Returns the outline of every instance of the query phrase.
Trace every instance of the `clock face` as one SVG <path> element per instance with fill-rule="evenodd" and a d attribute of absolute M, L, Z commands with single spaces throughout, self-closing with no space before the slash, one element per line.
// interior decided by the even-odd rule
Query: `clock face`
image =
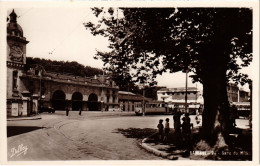
<path fill-rule="evenodd" d="M 20 61 L 23 59 L 23 54 L 24 54 L 22 50 L 22 47 L 18 45 L 15 45 L 11 46 L 10 50 L 10 54 L 11 60 Z"/>

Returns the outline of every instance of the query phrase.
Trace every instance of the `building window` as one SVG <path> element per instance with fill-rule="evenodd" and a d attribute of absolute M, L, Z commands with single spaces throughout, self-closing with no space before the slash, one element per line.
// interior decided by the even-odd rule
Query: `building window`
<path fill-rule="evenodd" d="M 43 96 L 45 91 L 44 82 L 41 82 L 41 87 L 40 92 L 41 90 L 41 96 Z"/>
<path fill-rule="evenodd" d="M 31 81 L 29 83 L 29 90 L 32 94 L 34 91 L 34 83 L 35 82 Z"/>
<path fill-rule="evenodd" d="M 107 103 L 109 103 L 109 96 L 107 96 Z"/>
<path fill-rule="evenodd" d="M 115 99 L 116 99 L 113 95 L 113 103 L 115 103 Z"/>
<path fill-rule="evenodd" d="M 17 71 L 13 71 L 13 90 L 17 90 L 17 82 L 18 72 Z"/>

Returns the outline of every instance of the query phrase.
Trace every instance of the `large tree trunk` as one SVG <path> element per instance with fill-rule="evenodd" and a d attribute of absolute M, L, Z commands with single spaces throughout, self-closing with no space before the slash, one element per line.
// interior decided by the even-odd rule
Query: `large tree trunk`
<path fill-rule="evenodd" d="M 204 65 L 202 81 L 203 85 L 204 109 L 202 117 L 202 129 L 201 134 L 202 138 L 206 143 L 212 147 L 217 149 L 222 148 L 227 146 L 228 136 L 228 132 L 229 124 L 228 126 L 229 114 L 229 103 L 227 93 L 227 81 L 226 77 L 227 67 L 227 58 L 223 55 L 216 55 L 220 52 L 215 52 L 215 55 L 210 56 L 205 59 L 206 61 Z"/>

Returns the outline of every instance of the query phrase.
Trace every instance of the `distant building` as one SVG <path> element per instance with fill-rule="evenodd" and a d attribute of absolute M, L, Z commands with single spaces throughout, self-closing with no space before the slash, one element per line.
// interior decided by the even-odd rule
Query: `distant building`
<path fill-rule="evenodd" d="M 171 109 L 172 109 L 177 106 L 178 107 L 180 111 L 185 112 L 185 100 L 186 88 L 184 87 L 181 87 L 177 88 L 163 88 L 157 91 L 158 101 L 163 101 L 169 105 L 167 106 Z M 194 113 L 196 110 L 198 108 L 204 103 L 201 91 L 200 91 L 195 87 L 187 87 L 187 111 L 191 112 L 189 113 Z"/>
<path fill-rule="evenodd" d="M 228 97 L 229 102 L 249 102 L 249 92 L 246 91 L 242 89 L 238 89 L 240 88 L 235 84 L 233 83 L 229 83 L 227 87 L 227 91 Z"/>
<path fill-rule="evenodd" d="M 179 88 L 163 88 L 157 91 L 158 100 L 160 101 L 176 103 L 180 103 L 185 102 L 185 97 L 186 89 L 185 87 L 181 87 Z M 203 102 L 202 97 L 202 93 L 195 87 L 188 87 L 187 90 L 187 97 L 188 103 Z"/>
<path fill-rule="evenodd" d="M 40 64 L 36 65 L 28 70 L 25 70 L 26 60 L 26 44 L 29 43 L 23 35 L 23 31 L 21 27 L 17 22 L 17 16 L 13 9 L 7 26 L 7 116 L 27 116 L 38 112 L 38 106 L 51 106 L 58 110 L 63 110 L 66 108 L 73 110 L 102 111 L 106 108 L 110 110 L 109 108 L 118 109 L 119 105 L 118 100 L 118 86 L 111 80 L 109 76 L 97 76 L 89 78 L 85 77 L 81 77 L 65 74 L 54 73 L 46 72 Z"/>
<path fill-rule="evenodd" d="M 121 111 L 130 112 L 134 112 L 136 107 L 142 108 L 142 104 L 143 100 L 146 102 L 151 101 L 149 100 L 153 100 L 148 98 L 147 98 L 137 94 L 135 94 L 131 92 L 123 91 L 119 91 L 118 94 L 119 97 L 118 97 L 120 108 Z"/>
<path fill-rule="evenodd" d="M 239 92 L 239 97 L 238 102 L 249 102 L 250 100 L 250 96 L 249 92 L 246 91 L 242 89 L 240 89 Z"/>
<path fill-rule="evenodd" d="M 227 87 L 227 91 L 228 97 L 229 102 L 238 102 L 239 94 L 238 96 L 239 89 L 237 85 L 233 83 L 229 83 Z"/>

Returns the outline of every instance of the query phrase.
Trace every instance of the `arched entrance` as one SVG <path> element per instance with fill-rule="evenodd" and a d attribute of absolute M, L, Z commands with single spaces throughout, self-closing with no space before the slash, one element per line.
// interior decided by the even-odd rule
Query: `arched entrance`
<path fill-rule="evenodd" d="M 81 93 L 77 92 L 75 92 L 74 94 L 73 92 L 72 99 L 72 110 L 77 110 L 81 109 L 82 111 L 82 103 L 83 97 Z"/>
<path fill-rule="evenodd" d="M 93 93 L 89 95 L 88 101 L 88 105 L 89 111 L 98 111 L 100 106 L 100 103 L 98 102 L 98 98 L 96 94 Z"/>
<path fill-rule="evenodd" d="M 58 90 L 54 92 L 52 98 L 52 108 L 53 106 L 55 110 L 65 110 L 65 103 L 66 105 L 65 100 L 65 93 L 63 91 L 59 90 Z"/>

